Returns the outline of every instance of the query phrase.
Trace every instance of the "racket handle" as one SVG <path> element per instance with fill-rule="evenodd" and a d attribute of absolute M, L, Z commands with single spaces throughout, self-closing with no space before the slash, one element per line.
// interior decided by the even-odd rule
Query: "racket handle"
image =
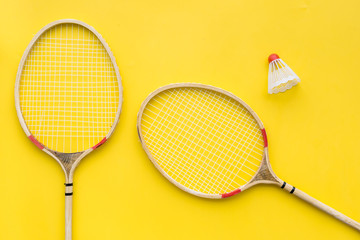
<path fill-rule="evenodd" d="M 300 190 L 284 182 L 283 182 L 281 186 L 281 188 L 285 189 L 285 190 L 303 200 L 318 208 L 331 215 L 337 219 L 354 228 L 360 231 L 360 223 L 357 222 L 343 214 L 312 197 Z"/>
<path fill-rule="evenodd" d="M 72 201 L 73 195 L 72 197 L 73 191 L 72 183 L 66 183 L 65 198 L 65 240 L 71 240 L 72 238 Z"/>

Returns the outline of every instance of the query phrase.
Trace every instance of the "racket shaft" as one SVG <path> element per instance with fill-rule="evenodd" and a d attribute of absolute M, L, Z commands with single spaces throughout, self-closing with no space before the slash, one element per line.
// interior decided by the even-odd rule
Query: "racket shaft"
<path fill-rule="evenodd" d="M 343 214 L 332 208 L 314 198 L 310 196 L 304 192 L 296 188 L 295 188 L 289 184 L 285 184 L 287 185 L 283 188 L 299 198 L 305 201 L 331 215 L 337 219 L 354 228 L 360 231 L 360 223 L 357 222 Z"/>
<path fill-rule="evenodd" d="M 72 238 L 72 195 L 70 196 L 65 196 L 65 240 L 71 240 Z"/>

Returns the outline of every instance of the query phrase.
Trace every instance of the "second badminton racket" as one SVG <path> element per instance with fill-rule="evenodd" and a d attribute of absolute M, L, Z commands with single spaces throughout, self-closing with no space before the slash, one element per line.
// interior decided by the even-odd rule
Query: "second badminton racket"
<path fill-rule="evenodd" d="M 265 129 L 259 118 L 249 106 L 239 98 L 228 92 L 214 87 L 200 84 L 186 83 L 184 84 L 174 84 L 163 87 L 150 94 L 141 106 L 138 116 L 137 124 L 139 136 L 143 147 L 148 156 L 158 170 L 171 182 L 181 189 L 197 196 L 216 199 L 226 198 L 239 193 L 257 184 L 274 184 L 315 206 L 360 231 L 360 224 L 308 195 L 277 177 L 270 166 L 268 155 L 268 143 Z"/>

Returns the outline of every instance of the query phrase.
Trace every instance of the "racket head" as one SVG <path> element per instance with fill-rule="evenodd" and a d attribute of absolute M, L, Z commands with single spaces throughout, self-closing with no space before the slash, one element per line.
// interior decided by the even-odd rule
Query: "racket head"
<path fill-rule="evenodd" d="M 206 85 L 195 83 L 179 83 L 165 86 L 158 89 L 149 95 L 142 104 L 138 114 L 137 124 L 138 134 L 143 147 L 149 158 L 155 166 L 168 180 L 181 189 L 196 196 L 217 199 L 232 196 L 251 185 L 256 181 L 264 181 L 258 174 L 265 169 L 271 171 L 267 156 L 267 142 L 266 133 L 261 121 L 254 111 L 244 102 L 234 95 L 221 89 Z"/>
<path fill-rule="evenodd" d="M 71 19 L 65 19 L 53 22 L 41 29 L 34 37 L 25 51 L 20 62 L 16 78 L 15 91 L 15 102 L 17 114 L 21 125 L 25 133 L 35 145 L 55 158 L 66 169 L 83 158 L 87 154 L 101 145 L 111 136 L 119 120 L 122 102 L 122 89 L 120 73 L 113 55 L 107 43 L 95 29 L 83 22 Z"/>

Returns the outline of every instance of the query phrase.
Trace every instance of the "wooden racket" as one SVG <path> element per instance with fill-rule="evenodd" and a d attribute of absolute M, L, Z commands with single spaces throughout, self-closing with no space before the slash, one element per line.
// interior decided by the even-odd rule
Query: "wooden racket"
<path fill-rule="evenodd" d="M 72 211 L 73 177 L 75 169 L 84 157 L 107 141 L 113 132 L 118 122 L 122 103 L 122 89 L 119 71 L 112 53 L 105 41 L 95 29 L 80 21 L 67 19 L 53 22 L 46 26 L 37 33 L 28 46 L 21 60 L 16 77 L 15 96 L 15 101 L 17 113 L 20 123 L 27 136 L 35 145 L 58 161 L 65 173 L 65 240 L 72 240 Z"/>
<path fill-rule="evenodd" d="M 271 167 L 268 156 L 268 143 L 264 126 L 253 110 L 244 102 L 234 95 L 221 89 L 206 85 L 190 83 L 182 83 L 169 85 L 161 88 L 150 94 L 143 103 L 138 114 L 137 125 L 138 132 L 143 148 L 152 162 L 162 175 L 179 188 L 196 196 L 215 199 L 227 198 L 258 184 L 274 184 L 320 209 L 360 231 L 360 224 L 341 213 L 324 204 L 282 180 L 276 176 Z"/>

